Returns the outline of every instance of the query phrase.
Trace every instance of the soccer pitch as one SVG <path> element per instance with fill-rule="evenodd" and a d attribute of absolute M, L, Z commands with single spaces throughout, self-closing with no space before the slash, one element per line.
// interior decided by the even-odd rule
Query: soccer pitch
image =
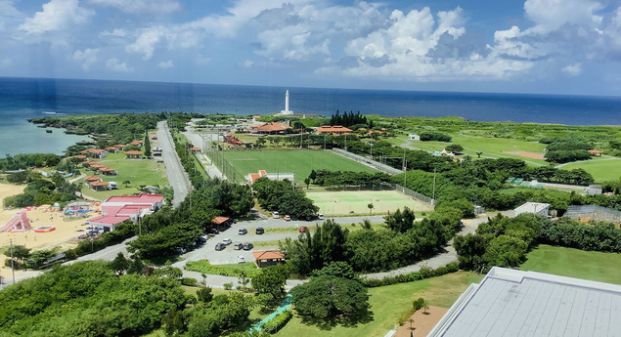
<path fill-rule="evenodd" d="M 260 150 L 258 151 L 228 151 L 207 153 L 213 161 L 220 168 L 222 164 L 219 155 L 223 156 L 224 160 L 232 167 L 233 173 L 230 167 L 224 169 L 225 174 L 231 179 L 237 181 L 241 181 L 250 173 L 255 173 L 261 170 L 265 170 L 269 173 L 294 173 L 296 182 L 302 183 L 312 170 L 318 170 L 322 169 L 336 171 L 353 171 L 376 172 L 374 169 L 338 155 L 330 151 L 322 150 Z"/>
<path fill-rule="evenodd" d="M 332 216 L 338 216 L 354 214 L 369 214 L 370 212 L 368 205 L 373 204 L 372 214 L 383 214 L 407 207 L 417 212 L 431 211 L 432 208 L 429 204 L 394 190 L 371 191 L 367 190 L 361 190 L 359 191 L 343 191 L 307 192 L 307 196 L 319 207 L 322 214 Z"/>

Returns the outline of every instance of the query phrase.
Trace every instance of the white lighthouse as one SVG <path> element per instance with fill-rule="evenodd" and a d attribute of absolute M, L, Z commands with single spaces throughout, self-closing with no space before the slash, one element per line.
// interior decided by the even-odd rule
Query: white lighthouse
<path fill-rule="evenodd" d="M 285 92 L 285 105 L 284 110 L 282 110 L 280 114 L 283 115 L 292 115 L 294 111 L 290 111 L 289 106 L 289 92 L 288 88 Z"/>

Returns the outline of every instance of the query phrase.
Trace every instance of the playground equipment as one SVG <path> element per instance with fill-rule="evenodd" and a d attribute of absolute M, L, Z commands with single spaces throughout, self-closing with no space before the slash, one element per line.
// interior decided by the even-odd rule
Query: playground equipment
<path fill-rule="evenodd" d="M 6 224 L 0 228 L 0 232 L 24 232 L 32 229 L 31 224 L 26 212 L 19 212 L 10 220 Z"/>
<path fill-rule="evenodd" d="M 34 232 L 39 233 L 44 233 L 51 232 L 56 230 L 56 227 L 54 226 L 40 226 L 35 228 L 34 227 Z"/>

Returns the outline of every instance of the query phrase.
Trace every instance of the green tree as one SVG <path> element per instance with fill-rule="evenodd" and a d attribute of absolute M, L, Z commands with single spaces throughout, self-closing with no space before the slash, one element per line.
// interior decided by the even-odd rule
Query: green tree
<path fill-rule="evenodd" d="M 393 213 L 389 214 L 384 218 L 385 222 L 388 227 L 395 232 L 404 233 L 412 228 L 414 224 L 415 218 L 415 213 L 407 207 L 404 207 L 403 212 L 399 209 Z"/>
<path fill-rule="evenodd" d="M 146 157 L 151 157 L 151 145 L 149 136 L 148 132 L 148 128 L 146 131 L 145 129 L 144 146 L 144 153 Z"/>
<path fill-rule="evenodd" d="M 252 285 L 257 294 L 264 294 L 270 296 L 267 299 L 267 306 L 272 307 L 278 304 L 283 298 L 285 293 L 284 288 L 288 274 L 285 266 L 273 266 L 271 267 L 263 268 L 259 274 L 252 278 Z"/>
<path fill-rule="evenodd" d="M 367 206 L 370 212 L 371 215 L 372 213 L 372 211 L 374 207 L 373 203 L 369 203 Z"/>
<path fill-rule="evenodd" d="M 197 292 L 197 296 L 198 300 L 204 303 L 208 303 L 212 301 L 213 298 L 212 289 L 208 287 L 206 287 L 199 289 Z"/>
<path fill-rule="evenodd" d="M 130 265 L 130 261 L 129 261 L 125 258 L 124 254 L 119 252 L 113 261 L 111 261 L 110 265 L 113 270 L 118 274 L 116 275 L 121 275 L 127 271 Z"/>
<path fill-rule="evenodd" d="M 368 294 L 366 289 L 360 282 L 350 279 L 326 275 L 324 276 L 312 277 L 310 281 L 302 285 L 296 286 L 291 292 L 295 309 L 305 322 L 321 325 L 331 325 L 339 323 L 350 324 L 367 321 L 369 318 L 369 313 Z"/>
<path fill-rule="evenodd" d="M 528 244 L 519 238 L 507 235 L 502 235 L 490 241 L 483 256 L 483 260 L 489 269 L 494 266 L 507 267 L 517 267 L 523 262 L 528 248 Z"/>

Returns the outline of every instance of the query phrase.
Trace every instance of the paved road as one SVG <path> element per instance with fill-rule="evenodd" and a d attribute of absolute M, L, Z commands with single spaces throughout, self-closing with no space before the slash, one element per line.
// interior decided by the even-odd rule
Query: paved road
<path fill-rule="evenodd" d="M 165 120 L 158 123 L 157 137 L 159 145 L 162 149 L 162 158 L 164 162 L 169 183 L 172 187 L 174 191 L 173 206 L 176 207 L 183 201 L 192 189 L 192 187 L 187 174 L 183 168 L 175 150 L 174 142 L 167 124 Z"/>
<path fill-rule="evenodd" d="M 453 241 L 451 240 L 448 246 L 444 248 L 444 252 L 430 258 L 411 265 L 385 272 L 365 274 L 364 277 L 371 279 L 378 279 L 417 272 L 423 267 L 435 269 L 446 265 L 458 261 L 458 256 L 453 245 Z M 473 219 L 464 219 L 463 222 L 464 226 L 458 235 L 466 235 L 470 233 L 474 233 L 480 224 L 487 222 L 488 218 L 493 218 L 498 214 L 494 213 L 495 214 L 485 214 Z M 514 216 L 511 211 L 499 212 L 505 216 L 512 217 Z"/>
<path fill-rule="evenodd" d="M 225 180 L 227 179 L 217 167 L 211 161 L 204 153 L 207 151 L 210 145 L 211 141 L 206 141 L 201 134 L 195 131 L 192 127 L 188 127 L 186 132 L 183 133 L 192 144 L 200 148 L 202 152 L 197 154 L 197 158 L 198 158 L 209 177 L 221 179 Z M 213 139 L 215 135 L 216 140 L 219 136 L 211 133 L 210 136 Z"/>
<path fill-rule="evenodd" d="M 326 220 L 306 221 L 286 221 L 279 219 L 264 218 L 250 221 L 241 221 L 234 224 L 229 228 L 209 239 L 205 245 L 181 256 L 179 261 L 173 264 L 173 266 L 183 269 L 187 262 L 207 259 L 213 264 L 231 264 L 243 261 L 253 262 L 252 251 L 257 251 L 269 249 L 278 248 L 276 241 L 288 238 L 294 239 L 298 237 L 297 227 L 302 226 L 306 226 L 312 229 L 317 224 L 319 224 Z M 250 251 L 236 250 L 230 244 L 224 251 L 215 251 L 215 244 L 225 239 L 230 239 L 235 243 L 242 243 L 249 242 L 259 246 Z M 383 216 L 362 216 L 358 217 L 346 217 L 330 218 L 341 224 L 359 223 L 367 219 L 373 223 L 378 223 L 383 221 Z M 257 227 L 263 227 L 265 230 L 265 234 L 261 235 L 254 234 Z M 245 228 L 249 233 L 245 235 L 239 235 L 237 231 L 241 228 Z M 260 245 L 261 242 L 268 242 L 272 243 L 269 245 Z"/>

